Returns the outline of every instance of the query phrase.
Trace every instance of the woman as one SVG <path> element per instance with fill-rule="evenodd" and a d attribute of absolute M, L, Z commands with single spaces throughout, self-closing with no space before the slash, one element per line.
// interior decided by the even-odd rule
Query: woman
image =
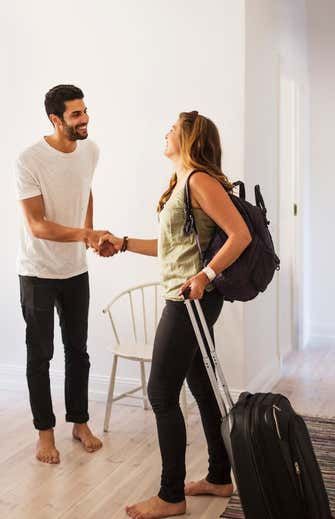
<path fill-rule="evenodd" d="M 195 112 L 181 113 L 178 120 L 166 136 L 165 155 L 173 162 L 175 171 L 168 188 L 159 201 L 158 208 L 161 229 L 159 240 L 122 239 L 110 234 L 105 235 L 101 240 L 100 254 L 106 256 L 125 250 L 151 256 L 159 256 L 166 304 L 156 332 L 150 378 L 148 384 L 148 395 L 156 417 L 162 464 L 161 488 L 157 496 L 126 508 L 129 517 L 140 519 L 156 519 L 185 514 L 186 509 L 185 495 L 209 494 L 227 497 L 231 495 L 233 488 L 230 475 L 230 465 L 221 435 L 220 428 L 221 419 L 219 410 L 183 300 L 182 291 L 189 289 L 189 299 L 200 299 L 211 333 L 222 308 L 224 298 L 214 290 L 210 282 L 216 274 L 222 271 L 234 262 L 252 240 L 247 226 L 227 194 L 233 187 L 221 170 L 221 146 L 217 128 L 210 120 Z M 209 468 L 207 476 L 202 480 L 185 484 L 185 462 L 186 434 L 184 420 L 179 404 L 180 391 L 185 378 L 198 404 L 208 446 Z M 194 235 L 184 235 L 184 185 L 191 170 L 200 170 L 190 178 L 191 202 L 202 249 L 206 248 L 217 225 L 227 233 L 228 239 L 209 264 L 209 269 L 202 270 L 200 256 Z"/>

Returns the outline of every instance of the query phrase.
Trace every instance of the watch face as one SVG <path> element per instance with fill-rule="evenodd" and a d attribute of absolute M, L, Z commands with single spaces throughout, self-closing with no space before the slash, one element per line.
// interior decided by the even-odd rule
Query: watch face
<path fill-rule="evenodd" d="M 208 278 L 210 282 L 211 281 L 214 279 L 215 275 L 214 271 L 209 267 L 205 267 L 203 270 L 203 271 Z"/>

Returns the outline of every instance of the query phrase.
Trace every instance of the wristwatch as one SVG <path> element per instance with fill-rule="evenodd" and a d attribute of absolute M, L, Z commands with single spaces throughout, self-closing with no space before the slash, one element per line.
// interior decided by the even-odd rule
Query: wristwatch
<path fill-rule="evenodd" d="M 217 274 L 216 273 L 210 266 L 207 266 L 202 269 L 202 270 L 205 274 L 211 283 L 214 280 Z"/>

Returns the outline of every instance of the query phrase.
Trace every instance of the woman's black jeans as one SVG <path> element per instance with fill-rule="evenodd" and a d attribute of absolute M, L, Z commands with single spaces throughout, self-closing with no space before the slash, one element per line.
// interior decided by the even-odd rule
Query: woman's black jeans
<path fill-rule="evenodd" d="M 220 430 L 221 416 L 194 333 L 185 304 L 181 301 L 172 301 L 168 299 L 158 326 L 155 339 L 151 371 L 148 386 L 148 395 L 156 417 L 159 441 L 162 459 L 162 469 L 161 488 L 158 496 L 169 502 L 179 502 L 184 500 L 186 433 L 184 419 L 179 404 L 179 396 L 185 377 L 191 391 L 197 401 L 208 446 L 209 464 L 207 479 L 211 483 L 222 484 L 231 483 L 230 470 L 230 465 Z M 223 303 L 223 298 L 215 290 L 204 295 L 201 304 L 213 338 L 213 326 L 219 316 Z"/>
<path fill-rule="evenodd" d="M 27 373 L 30 401 L 33 417 L 33 422 L 36 429 L 43 430 L 54 428 L 56 420 L 53 411 L 50 387 L 49 370 L 49 363 L 53 356 L 54 320 L 54 307 L 58 311 L 65 354 L 65 394 L 66 420 L 75 423 L 85 423 L 89 420 L 88 409 L 88 380 L 90 364 L 87 349 L 87 336 L 89 297 L 89 281 L 87 272 L 67 279 L 49 279 L 26 276 L 20 276 L 20 290 L 22 311 L 26 323 Z"/>

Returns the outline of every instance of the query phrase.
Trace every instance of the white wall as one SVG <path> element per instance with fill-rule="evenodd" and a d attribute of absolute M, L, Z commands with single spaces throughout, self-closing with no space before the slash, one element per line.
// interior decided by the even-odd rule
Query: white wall
<path fill-rule="evenodd" d="M 255 0 L 251 2 L 246 1 L 246 16 L 245 99 L 245 178 L 250 199 L 254 198 L 253 187 L 259 182 L 268 212 L 268 217 L 271 222 L 270 227 L 275 246 L 278 253 L 278 237 L 279 225 L 278 214 L 279 194 L 278 187 L 279 133 L 279 92 L 280 62 L 284 63 L 288 74 L 306 78 L 307 70 L 305 14 L 303 1 L 294 2 L 279 0 Z M 245 384 L 252 389 L 269 386 L 280 376 L 280 364 L 278 338 L 278 273 L 275 273 L 274 279 L 266 292 L 244 307 L 245 367 Z"/>
<path fill-rule="evenodd" d="M 277 97 L 278 65 L 277 46 L 278 31 L 275 14 L 274 3 L 266 0 L 258 0 L 254 2 L 246 2 L 246 27 L 245 124 L 245 176 L 250 200 L 254 199 L 254 185 L 259 183 L 268 211 L 268 216 L 271 222 L 270 228 L 275 244 L 277 244 L 277 210 L 278 196 L 276 188 L 277 168 Z M 276 281 L 273 281 L 265 293 L 261 295 L 254 301 L 245 305 L 245 320 L 244 324 L 245 340 L 245 382 L 253 388 L 255 379 L 265 381 L 277 376 L 278 362 L 276 354 L 277 342 L 277 327 L 276 316 L 277 306 Z"/>
<path fill-rule="evenodd" d="M 333 194 L 335 190 L 334 159 L 335 81 L 335 3 L 331 0 L 320 0 L 316 3 L 312 0 L 307 0 L 308 14 L 308 26 L 310 66 L 311 102 L 311 187 L 310 191 L 311 209 L 309 230 L 311 238 L 308 252 L 311 258 L 310 271 L 310 308 L 308 317 L 310 326 L 310 341 L 312 345 L 326 342 L 335 345 L 335 331 L 333 303 L 335 289 L 334 262 L 335 248 L 333 236 L 334 206 Z"/>
<path fill-rule="evenodd" d="M 40 0 L 31 5 L 15 0 L 3 10 L 0 31 L 0 57 L 3 64 L 1 141 L 3 145 L 2 168 L 6 192 L 0 208 L 3 223 L 3 253 L 1 259 L 2 285 L 0 304 L 2 347 L 0 351 L 0 374 L 3 385 L 24 385 L 25 346 L 23 322 L 18 301 L 18 286 L 15 268 L 17 237 L 17 211 L 12 174 L 12 164 L 18 152 L 51 130 L 43 110 L 43 96 L 50 87 L 60 82 L 72 82 L 83 88 L 91 117 L 90 135 L 101 147 L 101 158 L 94 182 L 96 228 L 108 228 L 115 233 L 149 237 L 157 235 L 156 203 L 170 176 L 171 166 L 163 156 L 164 134 L 181 110 L 197 109 L 212 118 L 218 124 L 223 140 L 225 170 L 232 179 L 245 179 L 251 200 L 254 184 L 260 183 L 268 209 L 275 245 L 278 237 L 278 118 L 279 62 L 289 74 L 307 85 L 306 35 L 304 1 L 274 0 L 235 1 L 225 0 L 192 0 L 164 2 L 160 0 L 105 0 L 94 5 L 87 1 L 68 4 L 61 0 L 51 18 L 47 6 Z M 266 293 L 247 305 L 226 303 L 216 331 L 218 347 L 232 389 L 269 387 L 279 374 L 277 334 L 277 287 L 274 281 Z M 111 359 L 107 347 L 109 340 L 109 324 L 100 311 L 113 295 L 127 286 L 159 278 L 158 264 L 155 259 L 126 254 L 109 260 L 103 260 L 90 254 L 91 299 L 89 346 L 92 362 L 91 380 L 94 396 L 100 389 L 105 392 Z M 316 114 L 321 110 L 325 119 L 328 106 L 322 103 L 320 85 L 314 91 L 315 146 L 314 163 L 319 160 L 323 139 L 317 137 L 322 128 Z M 62 349 L 58 330 L 55 337 L 56 351 L 53 367 L 59 374 L 63 366 Z M 119 375 L 124 382 L 132 382 L 139 375 L 134 369 L 122 365 Z M 313 12 L 312 43 L 325 28 Z M 319 302 L 310 312 L 319 323 L 331 326 L 330 316 L 317 313 Z M 324 180 L 315 184 L 319 203 L 327 194 Z M 318 277 L 311 290 L 317 302 L 323 300 Z M 315 84 L 319 73 L 333 82 L 326 65 L 320 71 L 314 63 Z M 325 270 L 323 261 L 313 252 L 314 269 Z M 330 171 L 330 146 L 327 150 L 328 163 L 323 163 L 322 171 Z M 317 236 L 317 215 L 312 214 L 313 235 Z M 322 49 L 314 45 L 316 64 Z M 307 267 L 304 275 L 307 282 L 311 278 Z M 307 235 L 303 247 L 309 252 Z M 308 309 L 308 294 L 303 302 Z M 306 172 L 308 161 L 305 149 Z"/>
<path fill-rule="evenodd" d="M 1 332 L 0 368 L 3 384 L 16 385 L 18 377 L 24 378 L 25 351 L 23 322 L 20 311 L 15 262 L 17 239 L 17 212 L 12 175 L 12 164 L 19 151 L 51 130 L 43 110 L 43 96 L 50 87 L 65 82 L 76 84 L 83 88 L 91 117 L 90 135 L 101 147 L 101 157 L 94 184 L 96 228 L 108 228 L 115 233 L 151 237 L 157 235 L 156 201 L 169 179 L 171 168 L 162 154 L 165 133 L 182 110 L 196 109 L 212 118 L 218 124 L 223 140 L 225 170 L 232 179 L 243 178 L 244 74 L 244 2 L 240 0 L 191 0 L 181 1 L 145 0 L 80 1 L 67 2 L 60 0 L 52 11 L 47 3 L 37 0 L 32 3 L 15 0 L 3 7 L 0 31 L 0 50 L 3 54 L 1 140 L 3 146 L 1 156 L 4 194 L 0 210 L 3 225 L 1 265 L 2 287 L 0 299 Z M 158 278 L 157 260 L 127 254 L 108 261 L 89 255 L 92 294 L 90 316 L 89 346 L 92 362 L 92 380 L 105 386 L 111 358 L 106 347 L 108 343 L 108 323 L 100 311 L 113 295 L 127 286 Z M 242 387 L 243 330 L 240 306 L 227 304 L 217 331 L 218 343 L 224 340 L 224 350 L 219 348 L 224 359 L 229 379 L 234 387 Z M 53 368 L 62 369 L 63 361 L 58 331 Z M 121 377 L 139 377 L 136 371 L 123 367 L 120 373 Z"/>

